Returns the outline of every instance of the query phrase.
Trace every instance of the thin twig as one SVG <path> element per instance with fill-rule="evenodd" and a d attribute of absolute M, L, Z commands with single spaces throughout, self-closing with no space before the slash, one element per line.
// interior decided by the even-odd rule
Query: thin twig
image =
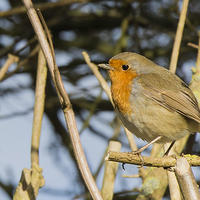
<path fill-rule="evenodd" d="M 192 47 L 196 49 L 197 49 L 200 47 L 197 45 L 189 42 L 188 44 L 187 42 L 187 45 Z"/>
<path fill-rule="evenodd" d="M 103 164 L 104 164 L 106 155 L 107 155 L 108 150 L 108 146 L 104 151 L 104 154 L 103 155 L 100 163 L 97 170 L 96 171 L 93 176 L 94 176 L 95 179 L 95 181 L 101 169 Z M 117 125 L 111 138 L 110 141 L 115 140 L 116 140 L 116 138 L 119 134 L 120 133 L 121 123 L 117 123 Z"/>
<path fill-rule="evenodd" d="M 91 62 L 89 56 L 86 52 L 82 52 L 82 54 L 86 62 L 96 77 L 100 83 L 102 87 L 106 93 L 108 95 L 109 99 L 114 106 L 113 101 L 111 95 L 110 89 L 107 83 L 103 77 L 100 73 L 97 66 Z"/>
<path fill-rule="evenodd" d="M 36 45 L 26 58 L 20 61 L 19 62 L 17 66 L 12 72 L 8 73 L 3 77 L 1 81 L 3 81 L 10 77 L 14 74 L 18 72 L 21 68 L 23 66 L 27 63 L 28 63 L 30 58 L 34 56 L 35 56 L 39 49 L 39 45 Z"/>
<path fill-rule="evenodd" d="M 42 119 L 44 110 L 45 96 L 45 90 L 46 84 L 47 72 L 46 61 L 44 56 L 42 50 L 39 51 L 38 60 L 38 66 L 36 83 L 35 98 L 34 114 L 33 121 L 32 135 L 31 148 L 31 166 L 33 166 L 33 163 L 37 163 L 39 166 L 39 150 L 40 136 L 42 123 Z"/>
<path fill-rule="evenodd" d="M 35 36 L 29 40 L 28 41 L 23 47 L 15 51 L 14 52 L 15 55 L 17 55 L 26 48 L 35 42 L 37 42 L 37 37 Z"/>
<path fill-rule="evenodd" d="M 193 73 L 192 77 L 192 81 L 190 83 L 190 87 L 192 90 L 200 106 L 200 31 L 199 33 L 199 41 L 198 52 L 197 57 L 196 68 L 192 68 Z"/>
<path fill-rule="evenodd" d="M 89 125 L 91 119 L 99 103 L 100 103 L 103 90 L 102 88 L 98 96 L 95 100 L 93 104 L 91 105 L 89 109 L 89 113 L 84 122 L 81 129 L 80 129 L 79 133 L 81 136 L 81 134 Z"/>
<path fill-rule="evenodd" d="M 170 67 L 169 68 L 172 73 L 175 73 L 176 71 L 177 64 L 179 52 L 181 42 L 182 38 L 183 31 L 185 23 L 186 16 L 188 7 L 189 0 L 183 0 L 183 3 L 181 12 L 179 21 L 177 30 L 175 38 L 175 40 L 173 48 L 172 55 L 170 63 Z"/>
<path fill-rule="evenodd" d="M 136 151 L 138 149 L 134 139 L 133 133 L 132 133 L 123 125 L 125 132 L 126 135 L 129 142 L 130 147 L 132 151 Z"/>
<path fill-rule="evenodd" d="M 199 39 L 198 50 L 197 60 L 196 65 L 196 73 L 198 73 L 199 75 L 200 71 L 200 30 L 198 34 L 199 35 Z"/>
<path fill-rule="evenodd" d="M 140 175 L 138 174 L 134 174 L 136 175 L 122 175 L 123 178 L 140 178 Z"/>
<path fill-rule="evenodd" d="M 167 170 L 169 185 L 170 197 L 171 199 L 182 200 L 182 197 L 179 185 L 175 175 L 174 172 L 168 171 Z M 164 144 L 164 151 L 166 152 L 168 149 L 171 143 L 168 143 Z M 172 149 L 170 151 L 168 155 L 170 156 L 171 155 L 176 155 L 176 151 L 175 153 L 173 146 Z"/>
<path fill-rule="evenodd" d="M 38 8 L 43 11 L 45 10 L 56 9 L 54 8 L 60 7 L 67 6 L 73 3 L 84 3 L 90 0 L 65 0 L 63 1 L 52 2 L 44 3 L 39 3 L 34 5 L 35 8 Z M 26 10 L 24 6 L 19 6 L 21 7 L 17 7 L 7 11 L 1 11 L 0 14 L 0 18 L 5 17 L 12 16 L 10 15 L 25 14 L 26 12 Z"/>
<path fill-rule="evenodd" d="M 102 200 L 102 198 L 98 189 L 95 183 L 89 168 L 84 154 L 76 124 L 74 113 L 71 106 L 66 106 L 63 110 L 66 122 L 69 132 L 74 150 L 78 165 L 82 174 L 84 180 L 94 200 Z M 39 41 L 42 49 L 46 58 L 51 76 L 55 86 L 57 90 L 58 96 L 61 104 L 63 107 L 63 101 L 64 99 L 66 105 L 71 105 L 69 101 L 67 93 L 64 91 L 66 99 L 64 96 L 59 96 L 62 95 L 59 91 L 63 91 L 64 88 L 62 80 L 60 77 L 60 74 L 57 68 L 57 75 L 54 74 L 55 70 L 57 67 L 54 62 L 50 47 L 48 43 L 41 24 L 31 1 L 32 0 L 23 0 L 23 2 L 27 10 L 27 13 L 32 24 Z M 55 76 L 59 76 L 59 86 L 57 83 L 55 79 Z M 57 89 L 59 88 L 61 84 L 62 88 Z"/>
<path fill-rule="evenodd" d="M 126 34 L 127 34 L 127 30 L 128 28 L 129 22 L 131 18 L 130 16 L 126 16 L 122 21 L 121 26 L 121 35 L 116 44 L 114 50 L 114 55 L 118 54 L 122 52 L 122 49 L 125 49 L 127 46 L 128 38 Z"/>
<path fill-rule="evenodd" d="M 8 58 L 6 62 L 2 68 L 0 70 L 0 82 L 1 82 L 7 71 L 9 67 L 12 63 L 14 63 L 18 62 L 19 58 L 16 56 L 9 54 L 8 53 Z"/>

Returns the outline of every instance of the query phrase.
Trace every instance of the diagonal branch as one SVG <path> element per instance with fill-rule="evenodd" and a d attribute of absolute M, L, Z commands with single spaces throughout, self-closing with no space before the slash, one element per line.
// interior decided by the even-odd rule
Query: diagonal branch
<path fill-rule="evenodd" d="M 84 154 L 76 124 L 74 112 L 73 111 L 67 94 L 65 91 L 61 77 L 57 67 L 54 62 L 54 59 L 48 42 L 45 35 L 41 24 L 37 14 L 31 1 L 32 0 L 23 0 L 23 2 L 27 10 L 27 13 L 34 29 L 37 36 L 40 44 L 43 51 L 48 64 L 48 67 L 53 81 L 57 91 L 60 102 L 61 103 L 66 122 L 69 131 L 77 161 L 84 180 L 93 198 L 93 199 L 102 200 L 102 198 L 93 178 L 88 165 Z M 60 96 L 64 94 L 64 96 Z M 54 77 L 57 76 L 57 78 Z"/>

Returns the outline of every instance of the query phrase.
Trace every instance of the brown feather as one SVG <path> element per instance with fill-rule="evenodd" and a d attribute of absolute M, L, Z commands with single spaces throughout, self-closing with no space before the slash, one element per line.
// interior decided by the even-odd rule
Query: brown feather
<path fill-rule="evenodd" d="M 174 76 L 174 82 L 178 82 L 175 84 L 170 84 L 172 83 L 166 81 L 167 77 L 166 76 L 164 81 L 163 79 L 159 74 L 153 73 L 149 73 L 151 74 L 141 74 L 143 75 L 137 77 L 138 80 L 142 86 L 142 90 L 143 94 L 150 98 L 154 100 L 162 106 L 168 109 L 168 110 L 175 111 L 199 123 L 200 123 L 200 112 L 197 100 L 196 99 L 189 87 L 180 79 L 179 78 Z"/>

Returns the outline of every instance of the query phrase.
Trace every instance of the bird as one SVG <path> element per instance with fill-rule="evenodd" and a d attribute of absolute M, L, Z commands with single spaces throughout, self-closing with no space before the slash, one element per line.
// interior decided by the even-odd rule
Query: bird
<path fill-rule="evenodd" d="M 99 64 L 98 66 L 107 70 L 111 81 L 111 94 L 115 110 L 123 125 L 132 133 L 137 137 L 148 142 L 150 142 L 135 153 L 140 153 L 150 145 L 155 142 L 158 143 L 171 143 L 171 148 L 176 140 L 182 139 L 185 135 L 200 131 L 200 110 L 196 99 L 192 91 L 186 83 L 181 80 L 178 76 L 172 73 L 167 69 L 156 64 L 150 60 L 143 56 L 133 52 L 124 52 L 114 56 L 110 59 L 108 64 Z"/>

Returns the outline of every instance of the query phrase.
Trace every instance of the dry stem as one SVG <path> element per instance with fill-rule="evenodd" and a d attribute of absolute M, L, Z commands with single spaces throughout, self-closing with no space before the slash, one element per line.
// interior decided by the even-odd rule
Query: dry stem
<path fill-rule="evenodd" d="M 196 68 L 197 68 L 196 73 L 199 74 L 200 72 L 200 30 L 199 32 L 199 38 L 198 51 L 197 59 Z"/>
<path fill-rule="evenodd" d="M 175 173 L 179 183 L 183 196 L 185 200 L 196 200 L 200 199 L 200 196 L 199 189 L 196 182 L 193 174 L 189 164 L 186 158 L 182 157 L 177 159 L 177 164 L 175 168 Z"/>
<path fill-rule="evenodd" d="M 12 63 L 18 62 L 19 58 L 16 56 L 9 54 L 8 53 L 8 58 L 5 64 L 4 65 L 0 70 L 0 82 L 1 82 L 9 67 Z"/>
<path fill-rule="evenodd" d="M 199 46 L 195 44 L 189 42 L 187 45 L 197 49 L 199 48 Z"/>
<path fill-rule="evenodd" d="M 77 162 L 81 172 L 84 180 L 93 198 L 94 199 L 98 200 L 102 200 L 102 198 L 93 178 L 89 168 L 84 154 L 79 135 L 76 124 L 74 113 L 71 106 L 67 93 L 65 91 L 64 86 L 57 67 L 55 63 L 54 64 L 54 59 L 52 55 L 52 50 L 50 47 L 43 30 L 42 26 L 35 10 L 31 1 L 32 0 L 23 0 L 23 2 L 27 10 L 27 13 L 32 24 L 39 41 L 44 54 L 47 61 L 50 73 L 58 94 L 59 99 L 62 106 L 67 126 L 69 131 Z"/>
<path fill-rule="evenodd" d="M 134 155 L 133 153 L 129 152 L 117 152 L 109 151 L 105 159 L 111 161 L 130 164 L 147 166 L 152 167 L 162 167 L 166 168 L 173 167 L 176 165 L 176 158 L 172 157 L 174 156 L 158 157 L 152 157 L 142 156 L 143 160 L 142 162 L 140 158 L 138 155 Z M 200 166 L 200 157 L 193 155 L 184 155 L 184 156 L 188 161 L 191 166 Z M 177 156 L 178 159 L 181 156 Z"/>
<path fill-rule="evenodd" d="M 169 185 L 170 197 L 171 199 L 182 200 L 182 196 L 181 194 L 179 185 L 175 175 L 174 172 L 168 171 L 167 170 Z M 176 155 L 176 151 L 175 153 L 173 146 L 168 155 L 170 156 L 171 155 Z M 165 145 L 164 143 L 164 147 L 165 153 L 169 147 L 171 143 L 166 143 Z"/>
<path fill-rule="evenodd" d="M 88 1 L 89 0 L 67 0 L 63 1 L 52 2 L 44 3 L 39 3 L 34 5 L 35 8 L 40 8 L 38 9 L 45 11 L 43 10 L 55 9 L 56 7 L 60 7 L 67 6 L 73 3 L 84 3 Z M 9 16 L 19 14 L 25 14 L 26 12 L 26 8 L 23 6 L 19 6 L 21 7 L 17 7 L 7 11 L 0 12 L 0 18 Z"/>
<path fill-rule="evenodd" d="M 101 193 L 104 200 L 112 200 L 113 198 L 113 194 L 115 179 L 117 173 L 118 167 L 118 163 L 115 162 L 105 161 L 105 166 L 104 177 L 102 185 Z M 119 152 L 121 148 L 121 143 L 120 143 L 116 141 L 110 141 L 108 146 L 108 150 L 111 151 Z"/>
<path fill-rule="evenodd" d="M 100 83 L 102 87 L 108 96 L 110 101 L 111 101 L 111 102 L 113 106 L 113 103 L 111 95 L 110 89 L 107 83 L 103 77 L 100 73 L 97 66 L 91 62 L 89 56 L 86 52 L 82 52 L 82 54 L 86 62 L 96 77 Z"/>
<path fill-rule="evenodd" d="M 32 133 L 31 152 L 31 166 L 32 164 L 32 167 L 34 162 L 38 164 L 39 166 L 39 150 L 40 136 L 42 123 L 42 119 L 44 110 L 45 96 L 45 89 L 46 85 L 47 71 L 46 62 L 45 58 L 41 49 L 40 49 L 38 57 L 38 66 L 36 83 L 35 100 L 34 112 L 33 123 Z"/>
<path fill-rule="evenodd" d="M 177 31 L 176 33 L 175 40 L 173 48 L 171 60 L 170 64 L 170 68 L 169 68 L 172 73 L 175 73 L 176 71 L 177 64 L 179 52 L 181 42 L 182 38 L 183 31 L 185 23 L 185 22 L 187 11 L 189 0 L 184 0 L 183 3 L 181 12 L 179 21 Z"/>
<path fill-rule="evenodd" d="M 39 45 L 36 45 L 36 47 L 34 47 L 32 51 L 29 53 L 28 57 L 20 61 L 19 62 L 17 66 L 12 72 L 8 73 L 3 77 L 1 81 L 3 81 L 19 71 L 21 68 L 23 66 L 30 61 L 28 60 L 35 55 L 37 54 L 35 53 L 37 53 L 39 49 Z"/>
<path fill-rule="evenodd" d="M 36 200 L 36 197 L 38 193 L 39 188 L 40 188 L 45 185 L 45 181 L 42 175 L 42 168 L 41 168 L 36 164 L 38 163 L 34 163 L 31 169 L 23 169 L 20 181 L 16 189 L 15 193 L 13 197 L 13 200 Z"/>

